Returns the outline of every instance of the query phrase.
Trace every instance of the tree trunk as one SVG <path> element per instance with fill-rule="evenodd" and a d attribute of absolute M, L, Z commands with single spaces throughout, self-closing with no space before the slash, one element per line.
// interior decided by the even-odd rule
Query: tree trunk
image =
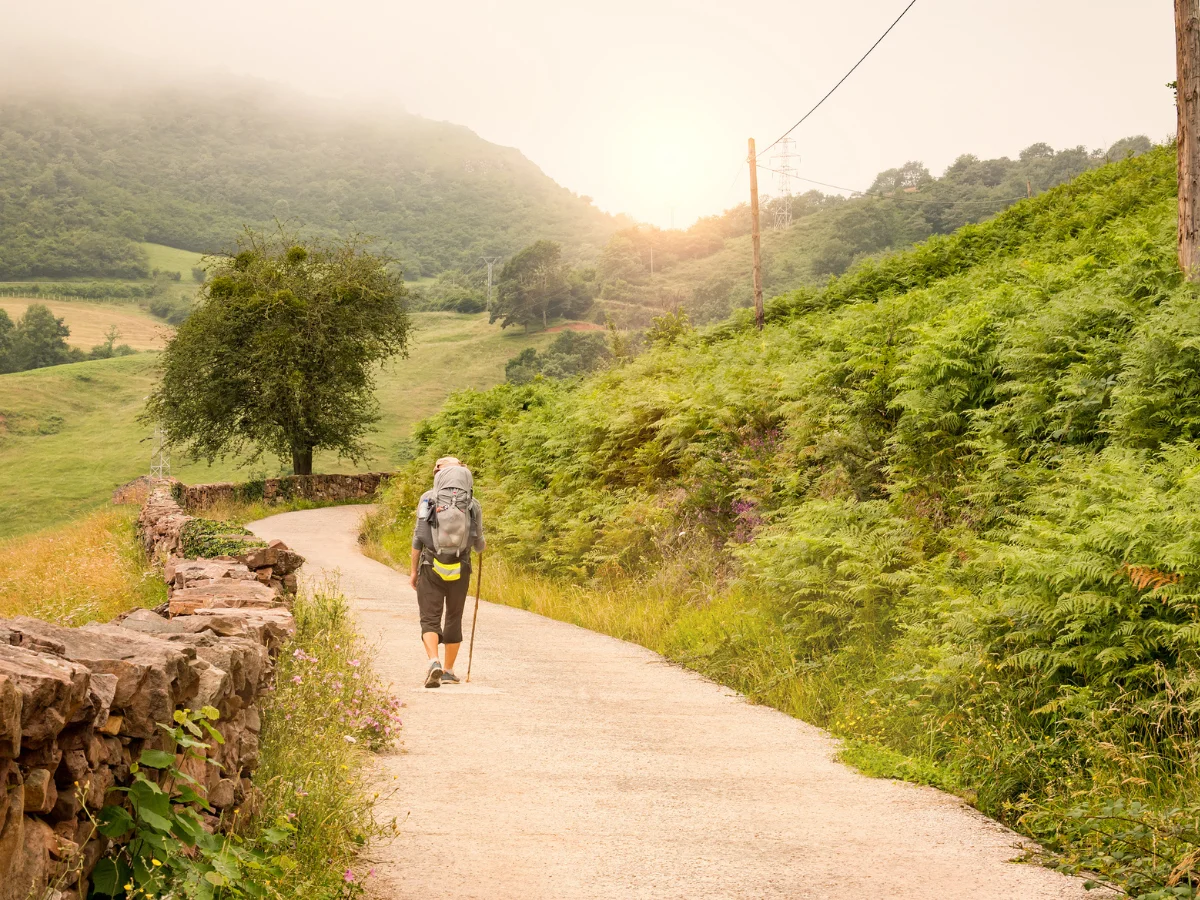
<path fill-rule="evenodd" d="M 293 467 L 293 474 L 298 475 L 312 475 L 312 467 L 313 449 L 310 447 L 301 449 L 293 449 L 292 453 Z"/>
<path fill-rule="evenodd" d="M 1187 280 L 1200 281 L 1200 246 L 1197 239 L 1200 226 L 1200 0 L 1175 0 L 1177 59 L 1177 114 L 1178 194 L 1178 260 Z"/>

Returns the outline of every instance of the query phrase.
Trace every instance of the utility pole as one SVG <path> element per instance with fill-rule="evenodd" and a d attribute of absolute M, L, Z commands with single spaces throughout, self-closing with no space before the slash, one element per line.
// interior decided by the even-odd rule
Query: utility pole
<path fill-rule="evenodd" d="M 486 308 L 490 313 L 492 298 L 493 276 L 493 270 L 494 264 L 498 262 L 502 257 L 497 256 L 495 257 L 480 257 L 487 264 L 488 272 L 487 297 L 486 304 Z"/>
<path fill-rule="evenodd" d="M 753 278 L 755 309 L 755 319 L 757 330 L 762 331 L 764 324 L 764 313 L 762 289 L 758 183 L 757 182 L 757 160 L 754 138 L 748 138 L 749 153 L 748 157 L 750 180 L 753 262 Z M 1200 4 L 1200 0 L 1194 1 Z"/>
<path fill-rule="evenodd" d="M 1188 281 L 1200 281 L 1200 246 L 1198 242 L 1200 227 L 1200 0 L 1175 0 L 1177 64 L 1176 96 L 1177 114 L 1178 216 L 1178 262 Z"/>

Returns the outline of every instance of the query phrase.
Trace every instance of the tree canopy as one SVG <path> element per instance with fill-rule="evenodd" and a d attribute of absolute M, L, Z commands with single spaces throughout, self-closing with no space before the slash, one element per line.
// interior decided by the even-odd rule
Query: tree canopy
<path fill-rule="evenodd" d="M 405 287 L 391 258 L 371 252 L 358 239 L 299 241 L 282 231 L 269 236 L 247 229 L 238 243 L 237 254 L 214 261 L 195 313 L 182 324 L 160 357 L 161 381 L 148 400 L 145 417 L 161 424 L 169 442 L 210 461 L 229 455 L 256 458 L 266 451 L 291 462 L 296 474 L 310 474 L 314 450 L 329 450 L 358 461 L 367 451 L 365 437 L 378 418 L 373 377 L 379 361 L 407 352 L 410 328 Z"/>
<path fill-rule="evenodd" d="M 541 240 L 525 248 L 504 265 L 497 283 L 497 298 L 490 315 L 490 322 L 500 321 L 502 329 L 514 324 L 546 328 L 552 318 L 578 316 L 588 311 L 594 297 L 592 286 L 594 275 L 590 270 L 572 270 L 562 262 L 562 246 L 556 242 Z"/>

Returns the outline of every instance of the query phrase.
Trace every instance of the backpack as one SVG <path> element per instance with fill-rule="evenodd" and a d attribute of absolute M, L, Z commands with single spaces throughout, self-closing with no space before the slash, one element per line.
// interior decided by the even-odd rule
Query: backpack
<path fill-rule="evenodd" d="M 444 468 L 435 475 L 433 505 L 430 517 L 430 523 L 435 552 L 439 556 L 450 554 L 457 556 L 470 552 L 472 533 L 473 478 L 469 469 L 461 465 Z"/>

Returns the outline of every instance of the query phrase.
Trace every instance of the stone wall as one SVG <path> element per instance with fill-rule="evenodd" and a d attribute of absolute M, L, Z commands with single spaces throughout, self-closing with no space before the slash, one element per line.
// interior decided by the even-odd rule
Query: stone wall
<path fill-rule="evenodd" d="M 326 474 L 270 478 L 260 482 L 233 483 L 229 482 L 198 485 L 179 485 L 176 494 L 187 509 L 202 509 L 215 503 L 260 499 L 268 503 L 284 501 L 295 498 L 329 503 L 369 500 L 375 496 L 380 486 L 390 477 L 390 473 L 367 473 L 347 475 Z"/>
<path fill-rule="evenodd" d="M 78 900 L 87 895 L 88 878 L 109 842 L 94 832 L 86 811 L 126 801 L 114 787 L 130 784 L 130 766 L 145 749 L 174 750 L 173 740 L 156 725 L 170 722 L 176 709 L 215 706 L 225 743 L 208 751 L 221 768 L 177 756 L 179 769 L 195 778 L 215 813 L 206 820 L 215 829 L 223 810 L 255 802 L 250 777 L 258 764 L 259 702 L 271 687 L 276 654 L 295 630 L 284 582 L 304 561 L 280 543 L 247 551 L 244 559 L 186 560 L 173 556 L 186 517 L 163 484 L 153 486 L 139 521 L 142 536 L 157 558 L 167 558 L 164 574 L 169 586 L 169 604 L 157 610 L 137 609 L 110 623 L 70 628 L 26 618 L 0 620 L 0 900 Z"/>

